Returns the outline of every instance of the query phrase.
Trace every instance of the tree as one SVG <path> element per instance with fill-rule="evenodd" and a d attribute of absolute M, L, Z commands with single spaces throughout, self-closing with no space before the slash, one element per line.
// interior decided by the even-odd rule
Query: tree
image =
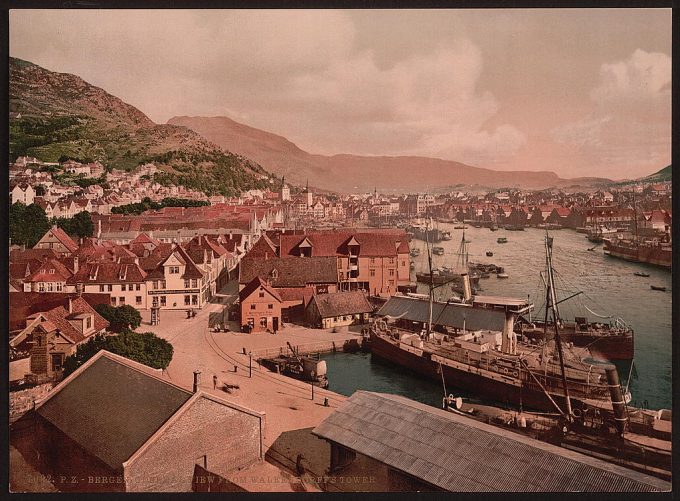
<path fill-rule="evenodd" d="M 172 359 L 174 349 L 170 343 L 152 333 L 138 333 L 128 330 L 124 330 L 120 334 L 106 336 L 98 334 L 91 338 L 85 343 L 78 346 L 75 354 L 68 356 L 64 361 L 64 376 L 67 376 L 103 349 L 154 368 L 161 369 L 166 369 Z"/>
<path fill-rule="evenodd" d="M 114 307 L 107 304 L 99 304 L 95 306 L 95 310 L 104 318 L 109 322 L 109 329 L 114 332 L 121 332 L 125 330 L 138 328 L 141 324 L 141 314 L 133 307 L 129 305 L 123 305 L 118 307 Z"/>
<path fill-rule="evenodd" d="M 17 202 L 10 207 L 9 215 L 10 235 L 13 244 L 24 244 L 28 247 L 33 247 L 44 235 L 50 229 L 50 224 L 44 210 L 40 206 L 33 204 L 26 206 L 22 202 Z"/>
<path fill-rule="evenodd" d="M 81 238 L 91 237 L 94 233 L 94 225 L 92 221 L 90 213 L 86 211 L 82 211 L 71 218 L 56 218 L 55 223 L 58 227 L 63 229 L 67 234 Z"/>

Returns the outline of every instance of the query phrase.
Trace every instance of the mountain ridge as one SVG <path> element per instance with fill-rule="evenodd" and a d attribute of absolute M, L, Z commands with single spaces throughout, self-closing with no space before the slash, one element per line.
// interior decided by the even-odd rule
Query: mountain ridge
<path fill-rule="evenodd" d="M 357 155 L 345 153 L 326 155 L 308 153 L 283 136 L 243 124 L 224 116 L 201 117 L 193 116 L 177 116 L 168 120 L 168 124 L 187 127 L 226 150 L 251 158 L 272 172 L 300 184 L 306 183 L 339 191 L 372 191 L 376 185 L 384 190 L 403 191 L 422 191 L 450 185 L 478 185 L 490 188 L 517 187 L 536 189 L 580 185 L 590 186 L 612 183 L 608 178 L 586 177 L 564 179 L 550 171 L 497 171 L 444 159 L 411 155 Z"/>
<path fill-rule="evenodd" d="M 155 123 L 140 110 L 117 97 L 73 74 L 53 72 L 33 63 L 10 57 L 9 74 L 9 110 L 17 114 L 10 121 L 10 158 L 25 155 L 34 156 L 44 161 L 55 162 L 64 157 L 76 158 L 86 161 L 99 160 L 115 169 L 129 170 L 142 163 L 154 162 L 163 170 L 155 179 L 161 183 L 181 185 L 211 194 L 237 195 L 241 190 L 266 186 L 258 177 L 266 174 L 260 166 L 237 155 L 223 151 L 220 147 L 185 127 Z"/>

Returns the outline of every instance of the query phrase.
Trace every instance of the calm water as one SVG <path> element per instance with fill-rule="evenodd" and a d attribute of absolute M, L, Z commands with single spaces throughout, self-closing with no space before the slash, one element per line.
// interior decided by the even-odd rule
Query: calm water
<path fill-rule="evenodd" d="M 605 256 L 599 244 L 594 252 L 586 250 L 594 245 L 581 234 L 571 230 L 554 231 L 553 258 L 557 286 L 561 289 L 557 299 L 564 298 L 579 290 L 585 293 L 559 305 L 562 318 L 585 316 L 591 321 L 598 321 L 597 317 L 587 311 L 585 307 L 602 316 L 619 316 L 635 329 L 635 355 L 633 375 L 630 384 L 634 405 L 641 405 L 646 401 L 649 408 L 671 408 L 671 273 L 654 267 L 632 263 Z M 517 232 L 470 227 L 465 230 L 470 260 L 503 266 L 510 278 L 498 279 L 492 274 L 490 278 L 480 280 L 481 294 L 528 297 L 537 307 L 533 314 L 542 316 L 543 288 L 539 272 L 545 268 L 544 230 L 533 229 Z M 353 354 L 338 353 L 326 355 L 331 389 L 348 396 L 358 389 L 400 394 L 428 404 L 440 405 L 442 393 L 441 385 L 371 358 L 370 354 Z M 452 231 L 452 240 L 435 244 L 445 248 L 444 256 L 433 256 L 434 266 L 455 266 L 463 230 L 454 230 L 452 225 L 439 223 L 439 228 Z M 417 270 L 427 270 L 425 243 L 414 239 L 410 245 L 421 248 L 421 255 L 415 259 Z M 629 372 L 629 365 L 619 364 L 619 371 L 624 385 Z M 437 290 L 440 298 L 447 298 L 452 294 L 443 287 Z M 667 292 L 652 291 L 649 284 L 667 287 Z M 633 276 L 634 271 L 646 271 L 651 277 Z M 505 236 L 509 243 L 497 244 L 496 238 Z M 419 283 L 419 292 L 427 293 L 427 286 Z M 487 249 L 494 253 L 493 257 L 485 256 Z"/>

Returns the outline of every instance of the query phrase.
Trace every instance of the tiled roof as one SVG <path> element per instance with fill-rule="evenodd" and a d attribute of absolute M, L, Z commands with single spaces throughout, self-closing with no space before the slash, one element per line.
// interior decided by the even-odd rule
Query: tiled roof
<path fill-rule="evenodd" d="M 24 281 L 29 282 L 58 282 L 65 281 L 73 275 L 62 263 L 55 259 L 49 259 L 41 263 L 41 265 Z"/>
<path fill-rule="evenodd" d="M 198 279 L 203 278 L 204 274 L 196 265 L 192 259 L 180 245 L 172 244 L 171 250 L 156 266 L 153 270 L 148 273 L 147 280 L 162 280 L 165 278 L 164 271 L 164 264 L 172 254 L 178 254 L 178 259 L 185 265 L 185 270 L 181 277 L 183 279 Z"/>
<path fill-rule="evenodd" d="M 58 256 L 56 252 L 52 249 L 46 249 L 37 248 L 33 249 L 27 249 L 21 250 L 17 249 L 10 251 L 10 262 L 15 262 L 30 261 L 35 259 L 42 260 L 50 258 L 57 258 Z"/>
<path fill-rule="evenodd" d="M 357 391 L 312 431 L 315 435 L 339 444 L 443 490 L 461 492 L 601 492 L 605 491 L 634 492 L 666 491 L 671 489 L 671 484 L 665 481 L 484 423 L 396 395 Z"/>
<path fill-rule="evenodd" d="M 61 334 L 74 343 L 79 343 L 88 337 L 69 322 L 69 319 L 76 315 L 84 313 L 93 315 L 94 323 L 94 327 L 93 334 L 99 332 L 109 326 L 109 323 L 100 315 L 82 298 L 75 297 L 71 301 L 71 313 L 65 307 L 61 305 L 51 309 L 46 309 L 37 313 L 32 314 L 31 316 L 40 315 L 51 323 Z"/>
<path fill-rule="evenodd" d="M 316 283 L 337 283 L 338 279 L 337 264 L 337 257 L 321 257 L 299 258 L 293 257 L 283 258 L 261 259 L 244 258 L 240 264 L 240 283 L 246 284 L 258 276 L 269 279 L 274 287 L 303 287 L 307 284 Z"/>
<path fill-rule="evenodd" d="M 74 299 L 79 296 L 74 293 L 48 293 L 26 292 L 13 292 L 9 294 L 9 330 L 12 331 L 25 327 L 25 320 L 29 315 L 61 306 L 68 308 L 68 298 Z M 89 304 L 93 306 L 99 304 L 110 304 L 110 295 L 102 293 L 83 293 L 81 297 Z"/>
<path fill-rule="evenodd" d="M 112 357 L 103 353 L 73 379 L 56 393 L 48 395 L 48 399 L 37 408 L 37 413 L 90 453 L 117 471 L 122 469 L 122 463 L 131 457 L 141 446 L 191 398 L 192 393 L 150 375 L 137 368 L 137 364 L 122 362 L 119 357 Z"/>
<path fill-rule="evenodd" d="M 279 255 L 282 257 L 298 255 L 297 250 L 298 245 L 307 239 L 312 244 L 312 256 L 337 256 L 348 255 L 347 244 L 353 237 L 360 245 L 359 255 L 366 256 L 397 256 L 397 242 L 406 241 L 407 237 L 406 232 L 357 232 L 335 231 L 324 231 L 322 232 L 309 232 L 304 235 L 295 235 L 281 234 L 279 241 Z"/>
<path fill-rule="evenodd" d="M 239 293 L 239 299 L 242 304 L 252 293 L 260 288 L 262 288 L 269 293 L 280 302 L 283 301 L 281 297 L 274 288 L 272 288 L 271 284 L 264 280 L 259 277 L 256 277 L 246 285 Z"/>
<path fill-rule="evenodd" d="M 70 277 L 67 283 L 72 285 L 77 283 L 90 284 L 137 283 L 145 281 L 147 274 L 138 264 L 127 264 L 111 262 L 93 262 L 82 264 L 77 273 Z"/>
<path fill-rule="evenodd" d="M 71 252 L 75 252 L 78 248 L 78 246 L 66 233 L 63 229 L 56 227 L 52 227 L 48 231 L 63 245 Z"/>
<path fill-rule="evenodd" d="M 373 311 L 373 307 L 368 301 L 363 291 L 348 291 L 346 292 L 341 292 L 315 295 L 312 300 L 316 305 L 322 318 L 336 317 L 342 315 L 347 315 L 363 313 L 369 313 Z"/>

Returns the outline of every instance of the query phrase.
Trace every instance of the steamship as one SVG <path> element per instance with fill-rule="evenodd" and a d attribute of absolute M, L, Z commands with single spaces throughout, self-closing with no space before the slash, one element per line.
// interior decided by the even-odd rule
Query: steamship
<path fill-rule="evenodd" d="M 613 365 L 586 362 L 589 352 L 567 343 L 564 347 L 556 331 L 555 343 L 530 344 L 519 341 L 514 330 L 515 320 L 533 309 L 533 304 L 520 299 L 497 297 L 473 297 L 468 277 L 464 274 L 464 304 L 454 304 L 433 301 L 432 285 L 429 299 L 418 297 L 392 297 L 377 313 L 379 318 L 369 327 L 368 340 L 372 354 L 432 379 L 441 381 L 450 388 L 457 388 L 479 397 L 511 405 L 549 411 L 557 410 L 566 415 L 581 413 L 588 407 L 611 408 L 610 385 L 619 387 L 618 374 Z M 546 257 L 549 271 L 549 284 L 552 289 L 552 239 L 546 236 Z M 630 394 L 626 391 L 623 401 L 630 402 Z M 494 324 L 494 329 L 484 328 Z M 551 294 L 553 306 L 556 301 Z"/>

